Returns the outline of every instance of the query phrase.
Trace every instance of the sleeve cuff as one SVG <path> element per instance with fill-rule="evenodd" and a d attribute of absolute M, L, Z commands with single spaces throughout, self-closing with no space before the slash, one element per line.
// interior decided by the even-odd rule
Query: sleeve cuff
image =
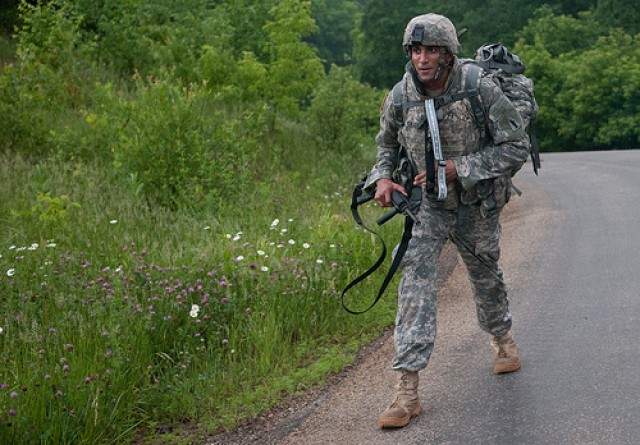
<path fill-rule="evenodd" d="M 391 179 L 391 174 L 389 173 L 374 170 L 368 175 L 366 180 L 365 182 L 364 189 L 367 190 L 374 187 L 376 182 L 381 179 L 385 178 L 387 179 Z"/>
<path fill-rule="evenodd" d="M 470 166 L 466 157 L 462 156 L 454 159 L 454 163 L 455 165 L 458 178 L 462 186 L 465 190 L 469 190 L 479 182 L 471 178 Z"/>

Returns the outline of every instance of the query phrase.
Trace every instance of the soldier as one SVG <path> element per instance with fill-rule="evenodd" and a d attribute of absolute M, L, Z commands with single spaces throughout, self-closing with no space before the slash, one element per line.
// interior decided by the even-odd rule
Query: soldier
<path fill-rule="evenodd" d="M 512 321 L 503 274 L 499 266 L 500 211 L 510 195 L 510 177 L 526 160 L 529 153 L 529 141 L 521 116 L 493 80 L 477 76 L 478 98 L 485 116 L 485 128 L 478 128 L 470 101 L 475 98 L 463 94 L 470 66 L 456 57 L 460 48 L 455 28 L 448 18 L 434 14 L 416 16 L 407 25 L 403 40 L 403 48 L 409 58 L 402 81 L 402 103 L 412 105 L 403 107 L 402 118 L 398 116 L 392 95 L 388 95 L 381 110 L 380 129 L 376 137 L 378 148 L 376 164 L 368 176 L 365 188 L 375 187 L 375 201 L 382 207 L 392 206 L 391 194 L 394 189 L 406 195 L 405 189 L 391 180 L 401 145 L 406 148 L 416 173 L 414 185 L 426 188 L 417 216 L 422 224 L 414 226 L 410 242 L 400 265 L 402 271 L 394 336 L 395 354 L 391 368 L 399 372 L 396 399 L 378 418 L 379 427 L 402 427 L 421 412 L 418 396 L 418 372 L 426 367 L 433 350 L 436 332 L 436 265 L 447 238 L 455 244 L 466 266 L 473 289 L 478 321 L 481 328 L 492 336 L 491 344 L 496 351 L 493 366 L 494 373 L 515 372 L 521 365 L 517 346 L 511 331 Z M 429 164 L 432 170 L 445 169 L 447 198 L 438 197 L 438 186 L 427 173 Z M 444 159 L 434 167 L 427 159 L 434 157 L 434 138 L 429 129 L 430 123 L 439 129 L 439 145 Z M 431 98 L 440 104 L 435 118 L 428 119 L 424 101 Z"/>

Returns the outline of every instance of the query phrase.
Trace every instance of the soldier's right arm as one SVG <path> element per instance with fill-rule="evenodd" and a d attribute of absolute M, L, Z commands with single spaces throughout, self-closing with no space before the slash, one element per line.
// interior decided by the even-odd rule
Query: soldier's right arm
<path fill-rule="evenodd" d="M 396 120 L 395 111 L 391 97 L 387 95 L 382 105 L 380 116 L 380 128 L 378 133 L 375 138 L 377 145 L 377 161 L 368 176 L 365 185 L 365 189 L 374 186 L 379 179 L 392 179 L 392 174 L 396 167 L 400 145 L 398 138 L 400 123 Z"/>

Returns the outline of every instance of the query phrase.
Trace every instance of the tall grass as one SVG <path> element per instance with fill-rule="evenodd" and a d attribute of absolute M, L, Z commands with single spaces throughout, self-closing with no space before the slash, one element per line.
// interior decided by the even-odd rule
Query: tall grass
<path fill-rule="evenodd" d="M 207 40 L 208 30 L 197 32 L 171 20 L 156 22 L 152 4 L 115 3 L 114 14 L 136 12 L 141 32 L 125 29 L 100 14 L 100 34 L 87 38 L 93 22 L 82 10 L 93 3 L 56 0 L 36 5 L 21 2 L 22 20 L 15 57 L 0 73 L 0 221 L 0 443 L 87 444 L 128 443 L 141 436 L 153 443 L 179 441 L 170 434 L 155 437 L 169 425 L 189 442 L 253 416 L 352 362 L 359 347 L 392 323 L 394 299 L 391 295 L 371 312 L 357 317 L 347 314 L 340 305 L 340 289 L 374 262 L 381 246 L 353 223 L 349 210 L 352 186 L 373 162 L 372 134 L 381 94 L 354 81 L 347 70 L 334 69 L 319 81 L 308 78 L 310 89 L 286 99 L 301 106 L 284 116 L 265 90 L 274 83 L 273 67 L 250 53 L 237 54 L 229 49 L 188 52 Z M 177 40 L 157 39 L 156 48 L 173 41 L 175 52 L 156 51 L 159 62 L 139 58 L 133 49 L 128 63 L 140 63 L 154 76 L 123 76 L 105 61 L 120 54 L 119 38 L 127 48 L 141 48 L 129 40 L 143 35 L 148 25 L 166 35 L 183 36 Z M 367 307 L 381 280 L 370 279 L 351 292 L 349 302 L 352 307 Z M 227 19 L 204 0 L 192 0 L 208 12 L 207 27 Z M 161 17 L 184 14 L 185 23 L 201 22 L 188 8 L 160 9 Z M 389 241 L 400 236 L 399 220 L 382 230 Z M 276 26 L 269 38 L 285 48 L 298 37 L 279 38 Z M 371 207 L 362 210 L 372 222 L 381 211 Z M 232 32 L 232 23 L 210 30 Z M 230 73 L 215 75 L 222 65 Z M 222 42 L 232 34 L 216 36 Z"/>
<path fill-rule="evenodd" d="M 127 443 L 134 435 L 159 423 L 201 425 L 200 434 L 231 426 L 277 403 L 282 397 L 323 380 L 325 376 L 351 362 L 358 347 L 392 322 L 393 296 L 369 314 L 355 318 L 342 310 L 339 298 L 341 287 L 375 260 L 380 248 L 349 219 L 349 176 L 333 183 L 339 163 L 329 163 L 336 171 L 318 171 L 318 164 L 300 161 L 300 183 L 277 178 L 256 185 L 256 192 L 223 210 L 223 219 L 147 208 L 125 181 L 114 180 L 102 165 L 43 161 L 35 163 L 7 154 L 1 159 L 0 208 L 0 443 L 11 443 L 19 438 L 27 443 Z M 375 279 L 353 292 L 352 306 L 373 295 L 379 282 Z"/>

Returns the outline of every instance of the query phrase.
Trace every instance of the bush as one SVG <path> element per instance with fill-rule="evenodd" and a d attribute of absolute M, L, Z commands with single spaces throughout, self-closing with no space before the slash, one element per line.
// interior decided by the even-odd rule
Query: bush
<path fill-rule="evenodd" d="M 205 208 L 217 212 L 225 206 L 225 201 L 238 199 L 247 189 L 252 175 L 253 160 L 258 147 L 257 139 L 261 131 L 261 113 L 257 111 L 235 116 L 226 113 L 224 107 L 216 106 L 207 89 L 200 85 L 182 86 L 159 80 L 139 81 L 137 95 L 132 99 L 121 97 L 119 114 L 122 128 L 113 146 L 116 171 L 127 177 L 135 177 L 150 203 L 163 205 L 173 209 Z"/>
<path fill-rule="evenodd" d="M 320 82 L 314 92 L 312 103 L 306 115 L 309 128 L 322 150 L 331 153 L 355 153 L 359 150 L 361 143 L 371 143 L 371 133 L 375 134 L 378 122 L 381 94 L 374 89 L 365 85 L 354 79 L 348 69 L 333 65 L 327 77 Z"/>

